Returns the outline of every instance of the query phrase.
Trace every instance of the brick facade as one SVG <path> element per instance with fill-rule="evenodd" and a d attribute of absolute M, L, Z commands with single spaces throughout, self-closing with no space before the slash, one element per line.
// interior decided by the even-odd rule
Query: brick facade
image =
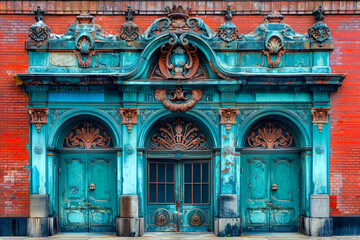
<path fill-rule="evenodd" d="M 266 12 L 273 8 L 281 9 L 286 21 L 296 32 L 305 33 L 314 22 L 313 15 L 297 15 L 297 12 L 309 13 L 311 9 L 315 9 L 314 5 L 322 2 L 331 14 L 325 16 L 325 22 L 331 29 L 332 39 L 335 44 L 335 49 L 331 55 L 331 65 L 333 73 L 344 73 L 348 75 L 339 91 L 331 95 L 331 153 L 330 178 L 331 216 L 360 216 L 360 110 L 360 70 L 359 66 L 360 56 L 360 15 L 355 15 L 360 6 L 357 1 L 344 1 L 346 6 L 327 1 L 305 3 L 298 0 L 295 7 L 289 3 L 274 2 L 270 5 L 266 2 L 259 2 L 259 6 L 253 1 L 246 7 L 242 1 L 241 9 L 235 1 L 230 4 L 235 4 L 238 9 L 232 21 L 238 28 L 240 33 L 247 33 L 253 31 L 262 22 Z M 27 217 L 29 201 L 29 154 L 27 147 L 29 140 L 29 120 L 26 106 L 28 102 L 28 95 L 23 92 L 12 76 L 16 73 L 26 73 L 28 66 L 28 54 L 25 50 L 24 43 L 27 39 L 29 26 L 34 22 L 34 16 L 29 14 L 29 1 L 0 1 L 0 73 L 1 77 L 0 86 L 0 175 L 0 217 Z M 78 12 L 72 12 L 68 9 L 83 8 L 79 1 L 74 1 L 71 6 L 64 2 L 58 1 L 42 1 L 41 5 L 47 3 L 50 15 L 45 15 L 45 23 L 56 33 L 64 33 L 73 22 Z M 104 1 L 99 1 L 92 11 L 98 24 L 109 33 L 118 33 L 121 26 L 124 22 L 124 18 L 121 12 L 104 12 L 106 8 Z M 134 21 L 140 28 L 140 32 L 144 32 L 152 22 L 160 16 L 155 13 L 148 7 L 143 6 L 141 15 L 136 15 Z M 217 1 L 209 13 L 194 15 L 203 19 L 212 30 L 216 31 L 223 21 L 223 15 L 214 15 L 215 10 L 223 9 Z M 162 6 L 150 2 L 149 6 L 162 10 Z M 256 10 L 260 5 L 263 12 Z M 100 5 L 105 7 L 100 10 Z M 51 8 L 51 4 L 56 6 Z"/>

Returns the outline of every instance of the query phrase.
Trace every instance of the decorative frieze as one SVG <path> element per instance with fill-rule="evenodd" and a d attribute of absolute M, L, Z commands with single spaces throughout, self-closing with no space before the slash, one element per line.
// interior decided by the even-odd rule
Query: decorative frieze
<path fill-rule="evenodd" d="M 192 89 L 191 92 L 191 97 L 187 96 L 189 95 L 189 91 L 188 90 L 184 90 L 180 87 L 178 87 L 174 90 L 171 90 L 168 92 L 170 96 L 170 99 L 167 95 L 167 93 L 166 89 L 156 89 L 155 92 L 155 96 L 157 100 L 162 101 L 164 107 L 168 109 L 173 112 L 185 112 L 189 109 L 193 108 L 196 103 L 197 102 L 201 100 L 203 96 L 203 94 L 202 90 L 198 89 Z"/>
<path fill-rule="evenodd" d="M 122 117 L 122 124 L 127 126 L 128 131 L 130 134 L 133 127 L 133 126 L 138 124 L 137 118 L 139 114 L 139 109 L 137 108 L 121 108 L 120 111 L 120 113 Z"/>
<path fill-rule="evenodd" d="M 29 110 L 28 111 L 31 117 L 31 124 L 35 124 L 37 130 L 39 134 L 41 130 L 43 124 L 47 124 L 48 123 L 47 119 L 48 113 L 48 108 L 29 108 Z"/>
<path fill-rule="evenodd" d="M 228 108 L 221 108 L 219 109 L 220 119 L 220 123 L 221 125 L 225 125 L 227 132 L 229 133 L 232 126 L 236 124 L 236 116 L 237 116 L 239 112 L 238 109 Z"/>
<path fill-rule="evenodd" d="M 312 123 L 317 125 L 319 132 L 320 133 L 321 133 L 323 128 L 325 124 L 328 124 L 328 117 L 330 114 L 330 108 L 312 108 L 311 112 L 312 116 Z"/>

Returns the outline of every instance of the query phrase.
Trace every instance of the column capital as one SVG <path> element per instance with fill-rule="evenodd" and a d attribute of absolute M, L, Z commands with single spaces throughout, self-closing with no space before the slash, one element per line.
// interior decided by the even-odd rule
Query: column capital
<path fill-rule="evenodd" d="M 122 117 L 122 124 L 127 126 L 127 127 L 130 134 L 133 127 L 133 126 L 138 124 L 137 117 L 139 114 L 139 108 L 121 108 L 120 111 L 120 113 Z"/>
<path fill-rule="evenodd" d="M 325 124 L 328 124 L 328 117 L 330 114 L 330 108 L 313 108 L 311 109 L 312 119 L 312 123 L 317 125 L 319 132 L 320 134 Z"/>
<path fill-rule="evenodd" d="M 221 125 L 225 125 L 227 132 L 229 133 L 232 126 L 236 124 L 236 116 L 238 115 L 239 111 L 238 109 L 232 108 L 221 108 L 219 109 L 220 119 L 221 117 L 220 123 Z"/>
<path fill-rule="evenodd" d="M 47 119 L 48 113 L 48 108 L 29 108 L 28 112 L 31 117 L 31 124 L 35 124 L 35 125 L 37 129 L 38 133 L 40 133 L 42 125 L 48 123 Z"/>

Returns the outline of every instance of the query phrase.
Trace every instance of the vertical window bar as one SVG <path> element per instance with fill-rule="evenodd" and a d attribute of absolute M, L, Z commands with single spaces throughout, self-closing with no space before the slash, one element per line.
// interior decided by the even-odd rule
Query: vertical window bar
<path fill-rule="evenodd" d="M 156 203 L 158 203 L 158 163 L 156 163 Z"/>
<path fill-rule="evenodd" d="M 166 195 L 167 191 L 167 163 L 165 163 L 165 203 L 167 203 L 167 193 Z"/>
<path fill-rule="evenodd" d="M 202 169 L 203 163 L 201 163 L 200 166 L 200 203 L 203 203 L 202 198 L 202 188 L 203 184 L 202 177 Z"/>
<path fill-rule="evenodd" d="M 194 178 L 193 175 L 193 164 L 191 164 L 191 169 L 192 183 L 191 181 L 192 185 L 192 202 L 191 202 L 193 205 L 193 187 L 194 189 L 193 178 Z"/>

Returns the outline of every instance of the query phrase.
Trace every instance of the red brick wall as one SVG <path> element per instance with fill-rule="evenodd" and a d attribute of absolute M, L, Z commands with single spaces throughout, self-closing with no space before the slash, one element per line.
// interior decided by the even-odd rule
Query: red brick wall
<path fill-rule="evenodd" d="M 337 93 L 332 94 L 331 125 L 332 129 L 331 142 L 331 206 L 332 216 L 360 216 L 360 95 L 360 15 L 331 15 L 325 17 L 325 22 L 331 28 L 332 38 L 335 43 L 335 49 L 331 55 L 331 66 L 334 73 L 348 73 L 344 84 Z M 28 142 L 28 126 L 29 118 L 25 107 L 28 103 L 28 96 L 16 85 L 12 75 L 26 72 L 28 67 L 28 56 L 24 48 L 29 26 L 35 21 L 33 15 L 0 15 L 0 119 L 0 217 L 9 216 L 28 216 L 29 190 L 29 172 L 25 166 L 29 164 L 29 155 L 26 146 Z M 65 33 L 70 25 L 74 23 L 76 15 L 45 15 L 45 22 L 51 29 L 52 33 L 60 34 Z M 252 31 L 263 22 L 264 15 L 236 15 L 232 22 L 239 27 L 239 33 L 248 33 Z M 117 34 L 124 21 L 124 16 L 115 15 L 95 15 L 97 24 L 101 25 L 108 33 Z M 288 15 L 284 19 L 296 32 L 305 33 L 314 22 L 313 16 L 309 15 L 302 16 Z M 225 18 L 221 15 L 196 15 L 201 18 L 215 31 Z M 140 28 L 142 34 L 148 27 L 158 16 L 153 15 L 135 16 L 135 22 Z"/>

